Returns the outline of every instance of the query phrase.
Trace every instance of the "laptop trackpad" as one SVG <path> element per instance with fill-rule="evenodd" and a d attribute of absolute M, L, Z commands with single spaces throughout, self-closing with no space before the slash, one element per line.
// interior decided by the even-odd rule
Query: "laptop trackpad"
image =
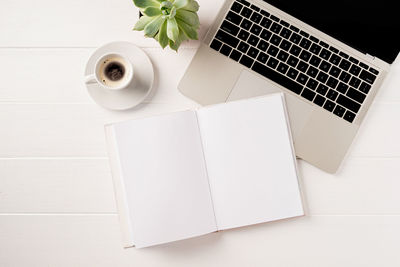
<path fill-rule="evenodd" d="M 229 96 L 227 100 L 228 101 L 236 100 L 260 96 L 273 93 L 282 92 L 282 90 L 276 85 L 274 83 L 260 77 L 246 70 L 243 70 L 240 75 Z M 285 94 L 286 103 L 291 127 L 292 135 L 295 142 L 297 138 L 300 134 L 305 125 L 309 119 L 313 110 L 313 106 L 300 99 L 297 97 L 290 94 Z"/>

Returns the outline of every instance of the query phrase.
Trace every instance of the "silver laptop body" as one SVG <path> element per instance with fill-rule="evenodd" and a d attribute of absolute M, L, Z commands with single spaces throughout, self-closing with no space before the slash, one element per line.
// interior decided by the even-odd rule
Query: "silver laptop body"
<path fill-rule="evenodd" d="M 339 104 L 333 101 L 338 106 L 334 113 L 340 114 L 345 113 L 339 116 L 315 103 L 303 97 L 298 93 L 292 91 L 262 74 L 263 69 L 256 57 L 251 68 L 247 67 L 240 63 L 210 47 L 229 11 L 238 6 L 233 6 L 234 0 L 225 1 L 214 22 L 210 28 L 182 79 L 178 87 L 181 93 L 199 103 L 205 105 L 258 96 L 276 92 L 284 92 L 286 101 L 295 149 L 297 156 L 327 172 L 332 173 L 336 172 L 346 154 L 375 96 L 390 68 L 390 64 L 378 58 L 362 53 L 263 1 L 252 0 L 248 1 L 254 8 L 264 10 L 264 14 L 269 14 L 275 18 L 279 18 L 286 27 L 303 31 L 319 39 L 322 44 L 334 47 L 360 62 L 366 64 L 378 73 L 357 112 L 349 112 L 346 116 L 347 108 L 343 109 Z M 341 101 L 347 104 L 348 97 L 343 93 Z M 311 99 L 311 94 L 303 94 Z M 256 66 L 262 70 L 253 70 Z M 330 109 L 326 99 L 325 105 Z M 343 119 L 345 115 L 350 121 Z M 302 87 L 307 88 L 305 83 Z M 364 71 L 363 78 L 366 74 Z"/>

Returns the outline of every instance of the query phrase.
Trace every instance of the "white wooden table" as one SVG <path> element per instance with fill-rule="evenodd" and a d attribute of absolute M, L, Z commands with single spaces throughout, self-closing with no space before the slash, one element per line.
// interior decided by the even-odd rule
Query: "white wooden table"
<path fill-rule="evenodd" d="M 153 40 L 145 40 L 140 33 L 130 31 L 138 16 L 131 0 L 73 0 L 65 1 L 43 0 L 0 0 L 0 266 L 262 266 L 400 266 L 400 61 L 393 66 L 393 71 L 375 101 L 340 171 L 335 175 L 329 175 L 300 160 L 301 183 L 307 208 L 307 217 L 242 228 L 146 249 L 122 249 L 111 178 L 104 142 L 103 124 L 111 122 L 192 108 L 197 105 L 177 92 L 176 86 L 195 52 L 198 42 L 187 43 L 178 53 L 168 50 L 162 51 Z M 124 112 L 112 112 L 99 107 L 90 99 L 82 82 L 83 69 L 88 58 L 97 46 L 116 40 L 130 41 L 144 48 L 154 64 L 157 79 L 155 91 L 145 104 L 136 109 Z M 223 1 L 200 1 L 201 37 L 206 30 Z"/>

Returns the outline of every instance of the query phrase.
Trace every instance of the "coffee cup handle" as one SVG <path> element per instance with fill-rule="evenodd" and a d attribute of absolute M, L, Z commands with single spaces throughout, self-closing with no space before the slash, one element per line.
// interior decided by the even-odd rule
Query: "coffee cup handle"
<path fill-rule="evenodd" d="M 94 74 L 89 74 L 91 75 L 87 75 L 85 78 L 85 83 L 88 84 L 93 83 L 97 83 L 97 81 Z"/>

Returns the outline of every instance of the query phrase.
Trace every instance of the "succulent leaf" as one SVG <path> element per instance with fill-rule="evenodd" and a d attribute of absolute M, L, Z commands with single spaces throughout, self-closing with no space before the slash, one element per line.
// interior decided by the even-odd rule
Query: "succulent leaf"
<path fill-rule="evenodd" d="M 170 18 L 172 19 L 167 19 L 167 34 L 168 38 L 172 40 L 174 43 L 177 39 L 179 34 L 179 29 L 175 18 Z"/>
<path fill-rule="evenodd" d="M 160 3 L 158 1 L 154 0 L 133 0 L 134 4 L 138 7 L 140 8 L 155 7 L 159 7 L 160 5 Z"/>
<path fill-rule="evenodd" d="M 162 14 L 160 9 L 156 7 L 149 7 L 145 9 L 144 8 L 143 13 L 146 15 L 150 17 L 157 16 Z"/>
<path fill-rule="evenodd" d="M 142 16 L 137 22 L 134 27 L 133 30 L 140 31 L 144 30 L 145 26 L 151 21 L 155 19 L 147 16 Z"/>
<path fill-rule="evenodd" d="M 155 18 L 149 23 L 145 26 L 144 31 L 145 36 L 149 37 L 153 37 L 156 35 L 160 28 L 162 24 L 165 20 L 165 19 L 161 17 L 163 16 L 159 16 Z"/>
<path fill-rule="evenodd" d="M 164 21 L 160 28 L 158 35 L 158 41 L 160 44 L 162 48 L 164 48 L 168 45 L 169 41 L 169 39 L 167 35 L 167 21 Z"/>
<path fill-rule="evenodd" d="M 188 4 L 186 6 L 182 7 L 182 9 L 193 12 L 197 12 L 199 9 L 199 5 L 196 1 L 192 0 L 190 0 Z"/>
<path fill-rule="evenodd" d="M 178 9 L 183 8 L 185 6 L 189 3 L 189 0 L 175 0 L 173 3 L 173 4 L 177 10 Z"/>
<path fill-rule="evenodd" d="M 190 39 L 194 40 L 198 40 L 198 34 L 196 29 L 177 18 L 178 19 L 176 19 L 179 26 L 179 30 L 184 32 L 186 36 Z"/>
<path fill-rule="evenodd" d="M 200 25 L 198 16 L 196 13 L 181 9 L 179 9 L 176 14 L 176 18 L 178 18 L 188 24 L 192 26 L 197 27 Z"/>
<path fill-rule="evenodd" d="M 183 41 L 187 40 L 187 38 L 185 34 L 184 34 L 182 30 L 181 32 L 180 30 L 179 35 L 176 41 L 174 42 L 171 40 L 169 40 L 169 44 L 170 48 L 176 51 L 178 51 L 179 46 L 180 46 Z"/>

